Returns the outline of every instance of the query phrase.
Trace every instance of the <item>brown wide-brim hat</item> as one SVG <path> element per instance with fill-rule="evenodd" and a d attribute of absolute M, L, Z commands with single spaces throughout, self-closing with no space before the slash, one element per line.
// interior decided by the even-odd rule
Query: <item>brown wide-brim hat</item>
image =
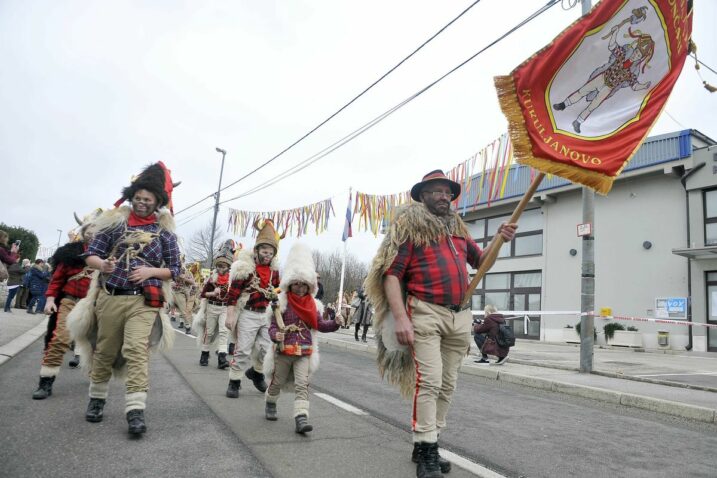
<path fill-rule="evenodd" d="M 460 184 L 449 179 L 442 170 L 435 170 L 430 172 L 423 177 L 422 181 L 414 185 L 411 190 L 411 198 L 417 202 L 421 202 L 420 194 L 424 187 L 434 181 L 443 181 L 449 184 L 449 186 L 453 195 L 453 200 L 457 199 L 461 192 L 461 188 Z"/>

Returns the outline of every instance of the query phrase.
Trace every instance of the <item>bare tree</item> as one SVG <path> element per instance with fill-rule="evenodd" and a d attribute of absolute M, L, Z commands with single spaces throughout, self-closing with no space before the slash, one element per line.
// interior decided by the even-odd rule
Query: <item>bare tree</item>
<path fill-rule="evenodd" d="M 191 238 L 187 247 L 187 252 L 188 260 L 192 262 L 197 261 L 201 262 L 203 268 L 211 268 L 209 261 L 211 246 L 210 244 L 211 238 L 212 225 L 210 221 L 205 227 L 195 232 Z M 219 225 L 215 229 L 214 245 L 216 250 L 217 245 L 222 244 L 224 240 L 222 232 Z"/>
<path fill-rule="evenodd" d="M 324 288 L 324 301 L 327 303 L 333 303 L 337 301 L 340 284 L 341 273 L 342 255 L 340 251 L 324 252 L 313 250 L 313 257 L 318 271 L 321 277 L 321 281 Z M 368 273 L 368 264 L 362 262 L 355 256 L 347 253 L 344 283 L 344 291 L 350 293 L 361 288 L 364 281 Z"/>

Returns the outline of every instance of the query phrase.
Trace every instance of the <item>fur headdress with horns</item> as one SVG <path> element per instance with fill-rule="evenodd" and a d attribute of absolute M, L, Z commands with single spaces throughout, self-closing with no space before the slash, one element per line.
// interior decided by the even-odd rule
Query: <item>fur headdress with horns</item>
<path fill-rule="evenodd" d="M 262 245 L 268 245 L 273 247 L 277 254 L 279 249 L 279 241 L 284 238 L 286 233 L 279 235 L 275 228 L 273 221 L 270 219 L 260 219 L 254 222 L 254 227 L 258 232 L 254 248 L 256 249 Z"/>
<path fill-rule="evenodd" d="M 236 243 L 230 239 L 226 241 L 220 247 L 214 260 L 214 266 L 216 267 L 218 264 L 223 263 L 230 267 L 234 261 L 236 248 Z"/>
<path fill-rule="evenodd" d="M 163 162 L 159 161 L 146 167 L 138 176 L 133 179 L 131 184 L 122 190 L 122 197 L 114 204 L 116 208 L 126 201 L 130 201 L 136 192 L 143 189 L 149 191 L 157 198 L 157 209 L 168 206 L 173 215 L 172 194 L 173 189 L 178 186 L 180 182 L 173 183 L 171 176 L 171 171 L 165 166 Z"/>

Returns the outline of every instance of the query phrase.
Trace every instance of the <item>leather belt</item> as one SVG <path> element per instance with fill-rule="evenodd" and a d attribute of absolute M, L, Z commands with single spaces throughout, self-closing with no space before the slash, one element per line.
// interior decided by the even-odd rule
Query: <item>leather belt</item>
<path fill-rule="evenodd" d="M 256 307 L 246 306 L 245 305 L 244 310 L 246 310 L 259 313 L 263 313 L 266 311 L 266 307 Z"/>
<path fill-rule="evenodd" d="M 81 300 L 81 298 L 67 294 L 63 294 L 63 299 L 66 299 L 71 300 L 75 302 L 77 302 Z"/>
<path fill-rule="evenodd" d="M 457 313 L 470 308 L 470 305 L 463 306 L 459 305 L 440 305 L 452 311 Z"/>
<path fill-rule="evenodd" d="M 126 289 L 118 288 L 113 288 L 107 287 L 107 290 L 110 295 L 117 296 L 122 296 L 143 295 L 143 289 L 141 288 Z"/>
<path fill-rule="evenodd" d="M 209 299 L 207 299 L 209 304 L 219 306 L 227 306 L 227 302 L 215 301 Z"/>

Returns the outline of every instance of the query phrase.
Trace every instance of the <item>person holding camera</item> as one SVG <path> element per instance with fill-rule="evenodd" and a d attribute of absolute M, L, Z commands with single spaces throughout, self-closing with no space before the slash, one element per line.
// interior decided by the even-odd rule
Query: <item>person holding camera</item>
<path fill-rule="evenodd" d="M 496 307 L 488 303 L 484 310 L 484 317 L 483 321 L 474 322 L 474 340 L 482 356 L 479 360 L 475 360 L 474 363 L 485 364 L 489 364 L 488 355 L 495 355 L 498 359 L 493 365 L 503 365 L 508 359 L 509 348 L 500 346 L 496 339 L 499 332 L 500 324 L 505 324 L 505 320 L 502 314 L 497 313 Z"/>
<path fill-rule="evenodd" d="M 23 271 L 19 263 L 19 247 L 20 241 L 15 241 L 12 246 L 8 248 L 7 244 L 9 237 L 5 231 L 0 231 L 0 260 L 2 263 L 0 266 L 6 271 L 0 271 L 0 280 L 4 278 L 8 278 L 7 287 L 8 293 L 4 308 L 5 312 L 11 313 L 11 304 L 13 299 L 17 293 L 22 280 Z"/>

